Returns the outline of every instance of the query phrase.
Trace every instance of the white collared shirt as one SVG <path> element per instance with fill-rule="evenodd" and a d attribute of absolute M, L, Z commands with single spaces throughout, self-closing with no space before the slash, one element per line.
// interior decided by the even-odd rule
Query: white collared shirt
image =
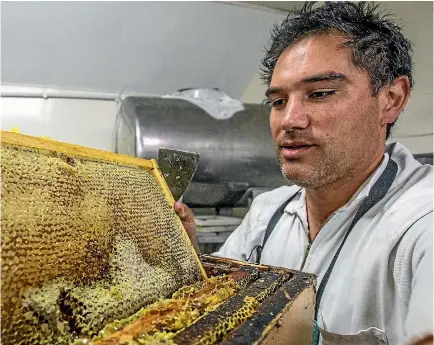
<path fill-rule="evenodd" d="M 391 157 L 398 165 L 397 175 L 386 196 L 365 214 L 354 227 L 343 247 L 324 291 L 319 308 L 319 321 L 322 344 L 404 344 L 411 338 L 433 330 L 433 166 L 421 165 L 403 145 L 397 143 Z M 304 190 L 296 186 L 285 186 L 260 195 L 254 201 L 244 220 L 215 255 L 240 260 L 255 262 L 257 253 L 254 248 L 262 243 L 268 223 L 277 209 L 296 192 L 297 194 L 288 205 L 263 249 L 260 263 L 275 266 L 285 267 L 315 274 L 319 285 L 359 206 L 386 167 L 390 156 L 385 152 L 382 163 L 357 191 L 348 203 L 336 211 L 323 226 L 312 244 L 306 258 L 305 253 L 309 245 L 308 228 Z"/>

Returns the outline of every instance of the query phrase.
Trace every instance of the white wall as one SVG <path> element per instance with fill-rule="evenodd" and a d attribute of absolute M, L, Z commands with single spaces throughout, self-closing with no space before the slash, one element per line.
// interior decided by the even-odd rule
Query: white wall
<path fill-rule="evenodd" d="M 113 100 L 60 99 L 46 98 L 31 98 L 3 97 L 0 104 L 1 114 L 1 130 L 18 130 L 20 133 L 37 136 L 49 137 L 54 140 L 62 141 L 78 145 L 109 151 L 113 151 L 113 137 L 117 103 Z"/>
<path fill-rule="evenodd" d="M 396 17 L 401 18 L 401 23 L 404 24 L 404 34 L 412 41 L 414 48 L 414 74 L 415 86 L 409 101 L 408 105 L 398 120 L 392 136 L 400 141 L 409 148 L 412 152 L 421 153 L 433 151 L 433 36 L 433 1 L 421 2 L 422 1 L 413 2 L 393 2 L 379 2 L 380 5 L 394 13 Z"/>
<path fill-rule="evenodd" d="M 2 66 L 1 75 L 3 83 L 56 86 L 118 92 L 125 88 L 130 91 L 162 94 L 171 93 L 180 88 L 193 87 L 217 87 L 235 98 L 240 98 L 247 84 L 256 72 L 272 25 L 285 17 L 281 12 L 216 2 L 162 2 L 144 1 L 134 2 L 111 2 L 107 1 L 89 2 L 54 1 L 50 2 L 1 2 L 1 24 Z"/>

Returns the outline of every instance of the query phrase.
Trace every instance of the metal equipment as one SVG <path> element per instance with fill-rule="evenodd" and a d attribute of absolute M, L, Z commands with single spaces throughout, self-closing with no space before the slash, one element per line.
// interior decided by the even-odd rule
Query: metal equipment
<path fill-rule="evenodd" d="M 200 108 L 185 100 L 150 97 L 127 97 L 122 103 L 117 115 L 115 142 L 116 152 L 142 158 L 157 158 L 159 147 L 167 147 L 186 151 L 199 152 L 201 160 L 191 183 L 182 200 L 192 207 L 221 207 L 248 206 L 248 198 L 244 195 L 252 193 L 251 188 L 273 189 L 289 183 L 281 174 L 269 128 L 269 109 L 264 105 L 244 104 L 245 110 L 235 113 L 231 118 L 224 120 L 215 119 Z"/>
<path fill-rule="evenodd" d="M 182 197 L 196 171 L 199 160 L 199 154 L 195 153 L 176 150 L 165 148 L 160 148 L 158 154 L 158 165 L 164 177 L 174 199 L 177 201 Z"/>
<path fill-rule="evenodd" d="M 196 232 L 199 248 L 201 253 L 210 254 L 217 252 L 226 241 L 232 232 L 242 223 L 242 218 L 211 215 L 196 215 L 195 218 L 196 228 Z"/>
<path fill-rule="evenodd" d="M 151 344 L 311 344 L 316 279 L 313 275 L 280 268 L 250 264 L 207 256 L 198 258 L 173 208 L 174 201 L 155 160 L 145 160 L 2 131 L 1 158 L 2 187 L 1 282 L 2 344 L 92 345 Z"/>

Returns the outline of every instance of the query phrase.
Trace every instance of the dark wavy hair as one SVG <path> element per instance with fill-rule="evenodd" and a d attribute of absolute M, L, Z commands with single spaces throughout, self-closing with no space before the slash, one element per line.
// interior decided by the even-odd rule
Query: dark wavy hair
<path fill-rule="evenodd" d="M 261 63 L 261 77 L 269 86 L 276 63 L 282 52 L 298 39 L 307 36 L 325 34 L 329 32 L 340 32 L 346 35 L 349 39 L 343 44 L 351 49 L 353 63 L 369 73 L 371 81 L 373 96 L 377 95 L 381 88 L 390 84 L 399 76 L 406 75 L 409 79 L 411 88 L 413 87 L 412 70 L 412 46 L 410 41 L 403 36 L 401 27 L 395 24 L 389 14 L 379 11 L 378 6 L 368 2 L 326 2 L 324 6 L 316 7 L 314 2 L 306 2 L 301 10 L 292 10 L 284 21 L 279 25 L 275 25 L 271 32 L 271 43 L 266 49 L 266 54 Z M 394 122 L 387 126 L 386 138 L 390 137 L 390 132 Z"/>

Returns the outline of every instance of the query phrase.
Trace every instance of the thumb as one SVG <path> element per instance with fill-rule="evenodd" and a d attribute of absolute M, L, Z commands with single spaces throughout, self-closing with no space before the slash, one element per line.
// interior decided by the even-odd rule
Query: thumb
<path fill-rule="evenodd" d="M 182 203 L 178 202 L 176 202 L 174 206 L 175 211 L 178 215 L 183 223 L 194 223 L 194 217 L 193 213 L 189 207 Z"/>

